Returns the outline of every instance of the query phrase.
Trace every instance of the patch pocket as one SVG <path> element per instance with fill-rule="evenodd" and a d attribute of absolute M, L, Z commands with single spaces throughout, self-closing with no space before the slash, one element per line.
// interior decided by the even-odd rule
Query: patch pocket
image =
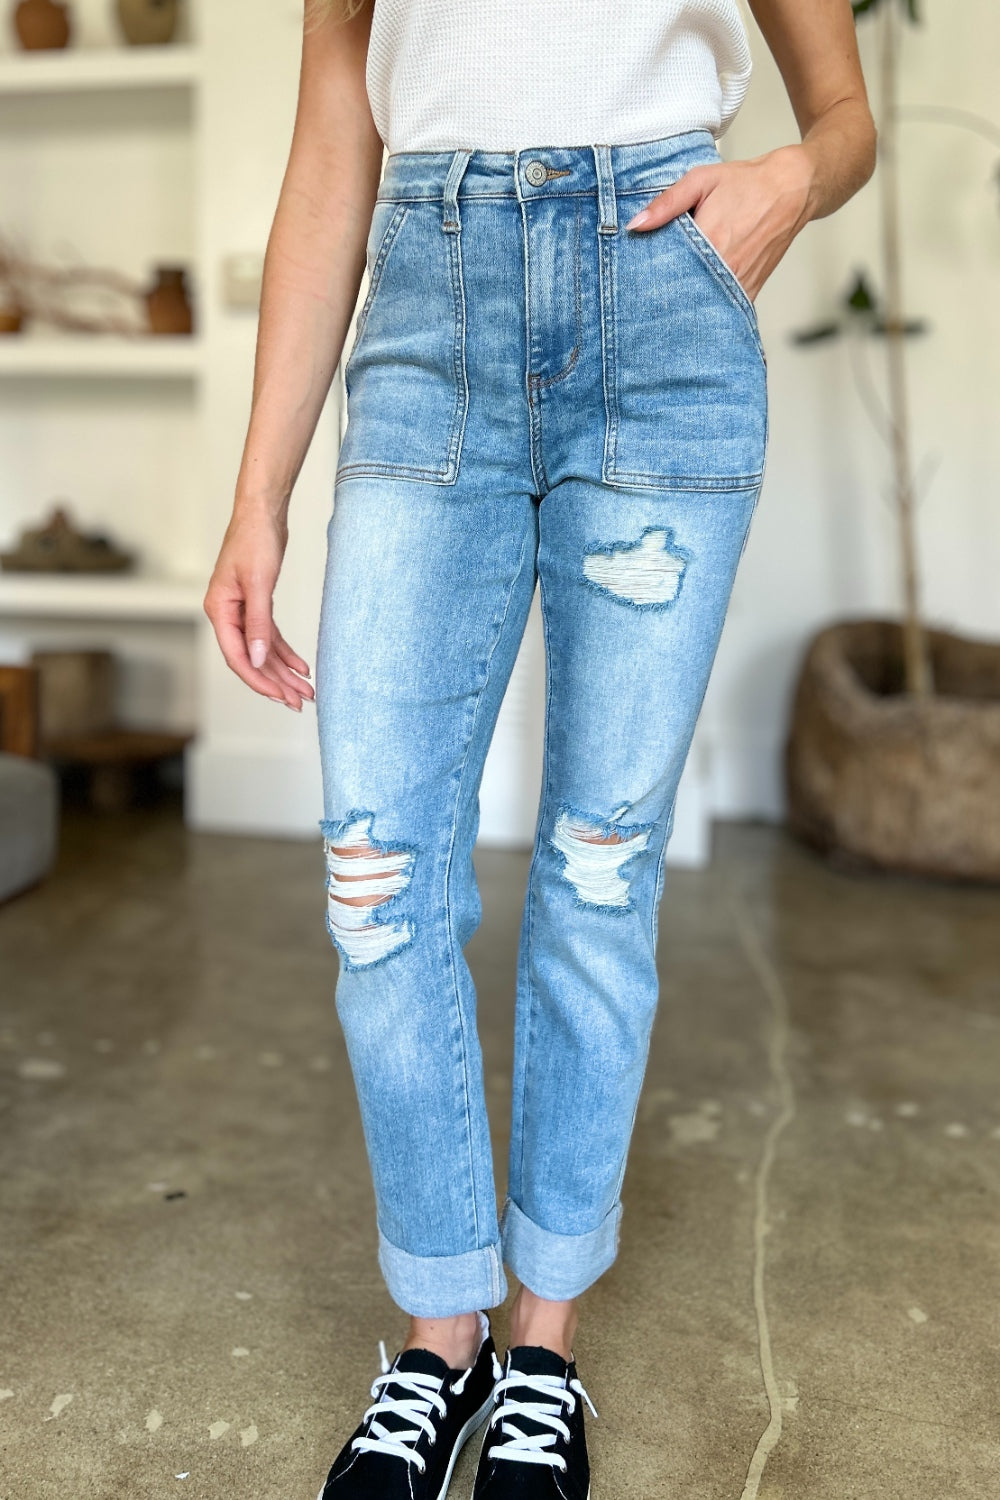
<path fill-rule="evenodd" d="M 465 357 L 465 315 L 459 234 L 444 231 L 441 202 L 422 199 L 398 203 L 376 201 L 368 252 L 370 286 L 357 323 L 353 348 L 344 370 L 348 417 L 337 465 L 336 480 L 356 475 L 396 477 L 440 484 L 456 483 L 469 399 Z"/>
<path fill-rule="evenodd" d="M 607 420 L 602 478 L 611 485 L 659 489 L 725 491 L 752 488 L 762 480 L 767 440 L 767 371 L 751 302 L 721 257 L 710 258 L 707 238 L 679 215 L 654 229 L 603 237 L 601 261 Z M 636 194 L 636 207 L 644 205 L 653 193 Z"/>

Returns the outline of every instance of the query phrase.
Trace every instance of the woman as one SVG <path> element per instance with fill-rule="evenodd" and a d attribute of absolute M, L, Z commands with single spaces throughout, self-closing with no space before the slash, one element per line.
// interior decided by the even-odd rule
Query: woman
<path fill-rule="evenodd" d="M 616 1258 L 624 1170 L 657 995 L 654 949 L 672 807 L 763 476 L 767 437 L 766 365 L 753 299 L 800 229 L 846 201 L 873 172 L 875 145 L 848 0 L 750 0 L 786 86 L 802 139 L 749 160 L 723 162 L 716 144 L 746 94 L 751 59 L 736 0 L 503 0 L 325 0 L 307 16 L 293 144 L 266 255 L 251 416 L 234 508 L 204 604 L 228 664 L 252 689 L 296 710 L 315 697 L 324 777 L 327 927 L 340 959 L 336 996 L 358 1092 L 377 1204 L 379 1262 L 392 1297 L 410 1316 L 409 1334 L 327 1477 L 323 1500 L 442 1500 L 461 1444 L 490 1417 L 476 1481 L 476 1500 L 585 1500 L 590 1486 L 580 1383 L 573 1360 L 578 1298 Z M 512 1135 L 507 1192 L 499 1224 L 471 980 L 462 952 L 481 915 L 472 863 L 481 769 L 538 580 L 547 650 L 546 768 L 520 942 Z M 317 686 L 272 619 L 271 597 L 286 545 L 288 500 L 344 345 L 366 262 L 370 281 L 347 366 L 348 423 L 338 462 L 318 644 Z M 505 1264 L 519 1277 L 506 1360 L 497 1361 L 485 1313 L 506 1298 Z"/>

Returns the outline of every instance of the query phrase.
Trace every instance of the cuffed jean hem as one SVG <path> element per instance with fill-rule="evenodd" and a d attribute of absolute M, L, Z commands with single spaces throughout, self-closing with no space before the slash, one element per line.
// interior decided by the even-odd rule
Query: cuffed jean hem
<path fill-rule="evenodd" d="M 507 1284 L 502 1263 L 499 1243 L 454 1256 L 417 1256 L 403 1250 L 389 1242 L 379 1230 L 378 1241 L 378 1261 L 390 1295 L 400 1308 L 412 1316 L 429 1318 L 446 1317 L 491 1308 L 502 1304 L 507 1294 Z"/>
<path fill-rule="evenodd" d="M 544 1229 L 530 1220 L 509 1197 L 505 1202 L 501 1219 L 501 1238 L 504 1262 L 529 1290 L 546 1299 L 560 1301 L 575 1298 L 588 1288 L 613 1262 L 617 1256 L 622 1206 L 619 1201 L 596 1229 L 582 1235 L 565 1235 Z"/>

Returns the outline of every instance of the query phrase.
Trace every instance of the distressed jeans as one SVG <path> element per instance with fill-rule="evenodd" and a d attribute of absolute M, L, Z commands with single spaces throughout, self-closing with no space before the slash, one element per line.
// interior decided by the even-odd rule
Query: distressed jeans
<path fill-rule="evenodd" d="M 375 1194 L 380 1267 L 392 1298 L 411 1315 L 442 1316 L 498 1305 L 506 1296 L 505 1266 L 542 1298 L 571 1299 L 592 1284 L 617 1256 L 623 1178 L 657 1000 L 656 929 L 675 797 L 762 481 L 768 431 L 766 365 L 755 310 L 737 278 L 687 212 L 649 232 L 623 229 L 637 210 L 694 165 L 721 160 L 711 133 L 697 130 L 635 144 L 393 153 L 387 159 L 367 243 L 369 283 L 346 368 L 347 424 L 336 470 L 317 651 L 316 702 L 323 775 L 326 926 L 340 959 L 335 999 L 356 1085 Z M 482 768 L 538 583 L 544 628 L 547 685 L 543 782 L 519 943 L 511 1142 L 505 1199 L 498 1214 L 473 984 L 463 951 L 482 916 L 473 863 Z"/>

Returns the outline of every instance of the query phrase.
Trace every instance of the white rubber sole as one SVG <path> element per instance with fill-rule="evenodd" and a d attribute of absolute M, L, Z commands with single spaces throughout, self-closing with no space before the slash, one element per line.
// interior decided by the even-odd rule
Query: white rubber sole
<path fill-rule="evenodd" d="M 436 1500 L 445 1500 L 455 1466 L 464 1447 L 473 1434 L 484 1424 L 494 1407 L 494 1399 L 492 1393 L 478 1412 L 473 1415 L 458 1433 L 443 1483 Z M 326 1486 L 325 1480 L 316 1499 L 321 1500 Z"/>
<path fill-rule="evenodd" d="M 591 1489 L 588 1484 L 588 1490 L 586 1500 L 591 1500 Z M 474 1500 L 474 1491 L 473 1495 L 469 1500 Z M 438 1498 L 441 1500 L 441 1497 Z"/>

